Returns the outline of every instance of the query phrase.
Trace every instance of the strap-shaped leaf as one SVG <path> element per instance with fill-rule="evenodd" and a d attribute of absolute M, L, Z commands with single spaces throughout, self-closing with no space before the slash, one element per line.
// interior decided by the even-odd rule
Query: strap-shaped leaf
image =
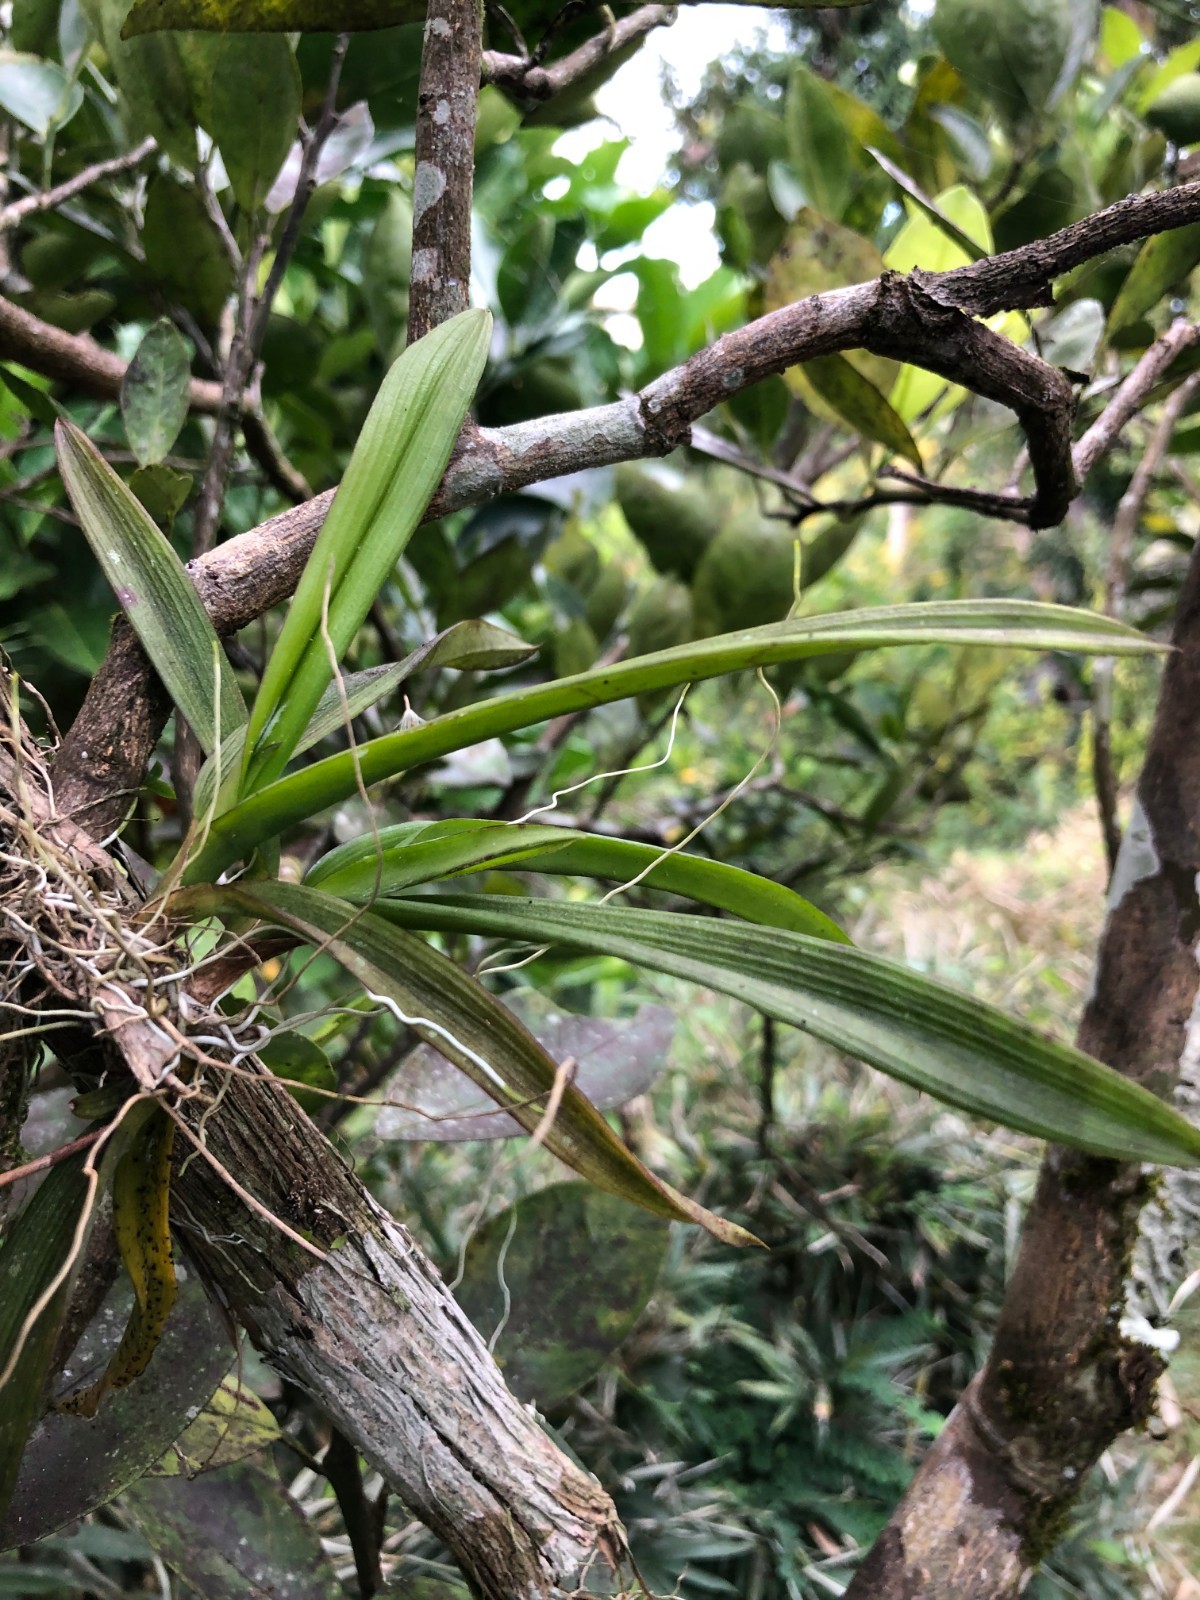
<path fill-rule="evenodd" d="M 420 938 L 342 900 L 308 888 L 274 882 L 246 887 L 227 886 L 199 888 L 175 896 L 172 904 L 187 916 L 251 916 L 287 929 L 327 951 L 414 1031 L 433 1045 L 529 1131 L 539 1128 L 556 1083 L 559 1068 L 524 1025 L 476 980 Z M 665 1184 L 638 1161 L 587 1099 L 568 1084 L 543 1141 L 547 1149 L 598 1186 L 644 1207 L 655 1215 L 698 1223 L 726 1243 L 757 1243 L 744 1229 L 721 1219 Z"/>
<path fill-rule="evenodd" d="M 121 1258 L 135 1292 L 134 1304 L 120 1344 L 97 1381 L 73 1395 L 63 1408 L 81 1416 L 92 1418 L 108 1391 L 125 1387 L 144 1372 L 159 1343 L 177 1294 L 169 1221 L 171 1161 L 175 1124 L 163 1111 L 158 1113 L 117 1162 L 112 1183 L 113 1227 Z"/>
<path fill-rule="evenodd" d="M 644 873 L 646 887 L 680 895 L 728 911 L 748 921 L 783 928 L 845 943 L 850 941 L 831 919 L 793 891 L 741 868 L 648 845 L 548 825 L 491 823 L 457 819 L 436 823 L 403 824 L 381 830 L 377 841 L 368 835 L 337 848 L 314 865 L 305 882 L 357 904 L 380 895 L 393 895 L 420 884 L 489 868 L 512 868 L 555 875 L 582 875 L 627 883 Z"/>
<path fill-rule="evenodd" d="M 419 522 L 449 460 L 486 361 L 491 329 L 490 313 L 472 309 L 443 323 L 403 352 L 390 369 L 376 397 L 268 661 L 248 726 L 242 792 L 250 793 L 277 777 L 290 758 L 333 675 L 329 649 L 340 660 Z"/>
<path fill-rule="evenodd" d="M 566 946 L 623 958 L 629 962 L 723 991 L 780 1021 L 787 1022 L 947 1103 L 1012 1128 L 1114 1158 L 1184 1166 L 1200 1165 L 1200 1132 L 1158 1097 L 1074 1048 L 1058 1043 L 985 1003 L 876 955 L 780 929 L 768 930 L 707 919 L 624 908 L 518 900 L 505 896 L 461 896 L 382 901 L 376 911 L 400 927 L 475 933 Z"/>
<path fill-rule="evenodd" d="M 340 694 L 332 682 L 323 694 L 293 753 L 302 753 L 344 726 L 348 716 L 354 718 L 389 694 L 418 671 L 450 666 L 458 670 L 495 670 L 519 664 L 537 653 L 537 649 L 497 626 L 473 619 L 453 624 L 397 662 L 343 675 Z M 244 728 L 221 744 L 221 786 L 242 766 L 244 751 Z M 193 809 L 197 815 L 205 815 L 211 802 L 217 773 L 213 758 L 204 765 L 197 779 Z"/>
<path fill-rule="evenodd" d="M 840 653 L 911 644 L 967 644 L 1112 655 L 1138 655 L 1159 652 L 1164 647 L 1120 623 L 1077 609 L 1025 601 L 983 600 L 868 608 L 816 618 L 797 619 L 714 637 L 641 656 L 542 685 L 521 688 L 451 712 L 418 728 L 393 733 L 312 765 L 261 790 L 220 817 L 184 873 L 184 882 L 203 882 L 252 851 L 261 842 L 355 792 L 359 773 L 368 785 L 479 742 L 568 713 L 749 668 Z"/>
<path fill-rule="evenodd" d="M 178 556 L 135 497 L 82 432 L 65 418 L 55 425 L 56 448 L 61 475 L 88 542 L 119 602 L 172 699 L 193 730 L 206 753 L 244 724 L 247 709 L 213 626 Z"/>
<path fill-rule="evenodd" d="M 133 1105 L 98 1157 L 84 1151 L 63 1159 L 51 1170 L 0 1244 L 0 1424 L 0 1526 L 8 1509 L 29 1432 L 38 1415 L 58 1335 L 95 1215 L 95 1200 L 118 1159 L 138 1135 L 154 1108 L 149 1101 Z"/>
<path fill-rule="evenodd" d="M 18 1339 L 24 1334 L 24 1343 L 7 1381 L 0 1390 L 0 1523 L 8 1506 L 30 1429 L 35 1421 L 70 1290 L 68 1278 L 27 1329 L 27 1321 L 68 1257 L 89 1191 L 83 1171 L 84 1154 L 65 1159 L 51 1171 L 6 1236 L 0 1259 L 0 1368 L 10 1364 Z"/>

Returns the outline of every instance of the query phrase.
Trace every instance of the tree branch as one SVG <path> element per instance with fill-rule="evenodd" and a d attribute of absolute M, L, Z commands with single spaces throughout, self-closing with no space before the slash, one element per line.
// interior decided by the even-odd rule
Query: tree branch
<path fill-rule="evenodd" d="M 414 1239 L 375 1202 L 341 1162 L 316 1126 L 269 1086 L 230 1077 L 217 1114 L 206 1119 L 206 1146 L 274 1214 L 315 1241 L 326 1257 L 314 1262 L 259 1213 L 247 1208 L 200 1156 L 186 1163 L 173 1184 L 174 1216 L 192 1258 L 275 1368 L 298 1383 L 453 1553 L 478 1595 L 488 1600 L 564 1596 L 597 1547 L 615 1558 L 620 1530 L 610 1500 L 594 1478 L 572 1465 L 507 1389 L 495 1362 Z"/>
<path fill-rule="evenodd" d="M 104 179 L 135 168 L 158 148 L 153 137 L 147 137 L 131 150 L 119 156 L 88 166 L 71 178 L 51 189 L 30 194 L 0 209 L 0 232 L 6 231 L 29 216 L 55 208 Z"/>
<path fill-rule="evenodd" d="M 1096 256 L 1160 232 L 1200 220 L 1200 181 L 1146 194 L 1132 195 L 1041 240 L 937 275 L 918 274 L 941 302 L 977 316 L 990 316 L 1003 310 L 1026 309 L 1053 305 L 1053 280 Z"/>
<path fill-rule="evenodd" d="M 119 399 L 127 363 L 86 335 L 72 335 L 40 319 L 0 295 L 0 360 L 13 360 L 53 380 L 64 382 L 85 394 L 102 398 Z M 189 387 L 189 406 L 201 414 L 215 414 L 221 404 L 221 384 L 193 378 Z"/>
<path fill-rule="evenodd" d="M 474 142 L 482 44 L 482 10 L 480 0 L 430 0 L 424 34 L 416 126 L 413 195 L 413 247 L 407 336 L 409 345 L 468 306 L 471 263 L 471 208 L 474 168 Z"/>
<path fill-rule="evenodd" d="M 549 416 L 499 429 L 467 428 L 426 514 L 427 521 L 556 476 L 667 452 L 689 439 L 690 425 L 731 395 L 810 357 L 859 347 L 913 361 L 1012 406 L 1038 438 L 1030 452 L 1039 486 L 1033 501 L 1019 500 L 1020 520 L 1056 519 L 1065 510 L 1077 478 L 1068 433 L 1073 398 L 1067 377 L 946 304 L 956 295 L 974 296 L 972 273 L 1008 262 L 1019 295 L 1031 277 L 1026 258 L 1035 255 L 1039 271 L 1053 272 L 1059 260 L 1077 264 L 1086 222 L 1040 242 L 943 275 L 895 276 L 810 297 L 729 333 L 633 396 L 588 410 Z M 110 649 L 58 754 L 56 776 L 60 805 L 103 835 L 121 822 L 126 795 L 136 790 L 167 713 L 166 701 L 152 695 L 150 670 L 123 621 L 117 623 Z M 332 499 L 330 491 L 226 543 L 189 569 L 218 632 L 231 633 L 291 595 Z M 1199 183 L 1114 206 L 1090 219 L 1095 255 L 1124 241 L 1135 226 L 1177 226 L 1200 216 Z M 1192 338 L 1171 330 L 1171 359 Z M 1132 394 L 1141 364 L 1126 382 Z"/>
<path fill-rule="evenodd" d="M 547 67 L 539 64 L 535 58 L 492 51 L 484 52 L 482 58 L 482 82 L 496 86 L 515 99 L 535 103 L 543 103 L 580 84 L 615 55 L 639 43 L 655 28 L 673 23 L 677 13 L 675 6 L 651 4 L 642 6 L 619 20 L 607 31 L 597 35 L 569 54 Z"/>
<path fill-rule="evenodd" d="M 847 1591 L 847 1600 L 905 1600 L 914 1595 L 958 1594 L 973 1600 L 1009 1600 L 1020 1593 L 1091 1467 L 1119 1433 L 1148 1419 L 1162 1358 L 1121 1319 L 1142 1310 L 1130 1264 L 1154 1189 L 1139 1169 L 1051 1146 L 1045 1157 L 988 1364 L 965 1393 L 893 1517 Z M 1095 984 L 1078 1032 L 1079 1047 L 1161 1094 L 1174 1093 L 1194 1117 L 1200 1101 L 1195 1080 L 1200 971 L 1194 952 L 1200 916 L 1196 885 L 1200 861 L 1200 544 L 1182 594 L 1132 823 L 1123 841 L 1099 953 Z M 1182 1223 L 1197 1218 L 1194 1174 L 1168 1174 L 1164 1199 Z"/>
<path fill-rule="evenodd" d="M 1200 326 L 1181 319 L 1174 322 L 1165 334 L 1150 346 L 1118 388 L 1104 410 L 1079 440 L 1074 453 L 1076 472 L 1081 479 L 1086 478 L 1098 460 L 1112 448 L 1119 434 L 1145 402 L 1146 398 L 1180 354 L 1200 342 Z"/>
<path fill-rule="evenodd" d="M 188 1141 L 181 1141 L 171 1188 L 172 1222 L 217 1303 L 240 1321 L 275 1368 L 296 1381 L 449 1548 L 481 1600 L 566 1600 L 580 1573 L 598 1554 L 618 1562 L 624 1542 L 612 1503 L 595 1478 L 574 1464 L 544 1432 L 535 1413 L 507 1390 L 499 1368 L 416 1240 L 375 1201 L 273 1074 L 229 1071 L 199 1041 L 187 1051 L 196 1093 L 171 1101 L 164 1075 L 189 1030 L 203 1032 L 207 1011 L 166 1001 L 155 1007 L 172 1031 L 157 1025 L 120 967 L 94 965 L 117 907 L 133 917 L 139 905 L 128 880 L 105 849 L 58 818 L 43 766 L 19 722 L 0 732 L 0 788 L 7 803 L 54 845 L 61 875 L 104 897 L 104 916 L 71 924 L 69 965 L 51 976 L 97 1018 L 68 1042 L 67 1059 L 95 1066 L 127 1089 L 158 1090 Z M 217 997 L 279 942 L 219 954 L 197 972 L 194 997 Z"/>

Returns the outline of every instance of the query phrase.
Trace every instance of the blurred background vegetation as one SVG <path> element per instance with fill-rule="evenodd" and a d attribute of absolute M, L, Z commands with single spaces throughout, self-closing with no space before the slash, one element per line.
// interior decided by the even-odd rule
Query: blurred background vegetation
<path fill-rule="evenodd" d="M 278 1070 L 369 1099 L 386 1093 L 451 1120 L 356 1104 L 310 1103 L 378 1197 L 412 1224 L 494 1343 L 512 1381 L 614 1494 L 654 1594 L 804 1600 L 840 1593 L 985 1350 L 1036 1165 L 1032 1143 L 981 1128 L 716 997 L 631 975 L 618 961 L 543 956 L 499 980 L 529 1022 L 608 1084 L 628 1141 L 657 1172 L 763 1237 L 771 1252 L 741 1254 L 562 1181 L 549 1156 L 473 1137 L 479 1107 L 386 1019 L 364 1010 L 331 962 L 313 960 L 287 999 L 303 1044 Z M 739 15 L 737 42 L 688 94 L 664 74 L 677 151 L 653 188 L 627 180 L 629 141 L 585 94 L 533 110 L 484 89 L 477 144 L 474 294 L 497 318 L 478 419 L 493 427 L 617 398 L 759 312 L 822 288 L 1025 243 L 1187 166 L 1200 132 L 1194 4 L 1037 5 L 920 7 L 881 1 L 853 10 Z M 816 900 L 855 935 L 1068 1038 L 1088 983 L 1107 875 L 1092 794 L 1091 667 L 1072 658 L 893 651 L 694 688 L 686 698 L 619 705 L 464 753 L 385 792 L 375 820 L 527 814 L 564 789 L 555 814 L 635 838 L 748 864 Z M 856 355 L 812 364 L 721 406 L 688 453 L 542 485 L 422 530 L 351 654 L 353 668 L 396 659 L 456 619 L 485 615 L 542 647 L 528 678 L 804 611 L 989 594 L 1102 604 L 1111 519 L 1146 437 L 1136 424 L 1057 529 L 1041 534 L 949 505 L 855 508 L 894 458 L 943 483 L 1004 487 L 1022 472 L 1011 415 L 894 362 Z M 165 156 L 9 233 L 3 292 L 39 317 L 133 358 L 165 319 L 198 376 L 219 364 L 235 249 L 256 217 L 284 212 L 298 161 L 260 172 L 261 128 L 319 108 L 333 41 L 168 36 L 122 44 L 123 0 L 17 0 L 0 66 L 9 201 L 151 133 Z M 335 484 L 407 318 L 418 24 L 352 39 L 320 185 L 265 332 L 263 408 L 283 453 L 316 491 Z M 89 399 L 11 363 L 0 365 L 0 643 L 45 701 L 30 718 L 66 727 L 103 654 L 113 607 L 61 494 L 48 432 L 60 404 L 105 448 L 186 558 L 212 422 L 192 414 L 163 445 L 132 405 Z M 1200 1450 L 1193 1411 L 1200 1342 L 1187 1308 L 1163 1408 L 1166 1448 L 1134 1441 L 1106 1458 L 1032 1592 L 1038 1597 L 1200 1596 L 1200 1523 L 1185 1496 L 1163 1506 Z M 1072 274 L 1054 313 L 999 321 L 1079 375 L 1084 421 L 1170 316 L 1196 306 L 1197 236 L 1169 267 L 1121 250 Z M 0 1562 L 0 1593 L 168 1593 L 200 1524 L 158 1478 Z M 325 1420 L 245 1351 L 237 1378 L 262 1401 L 261 1434 L 217 1472 L 280 1474 L 322 1543 L 293 1594 L 356 1592 Z M 1200 412 L 1184 417 L 1139 525 L 1125 615 L 1162 633 L 1200 523 Z M 366 1478 L 393 1586 L 418 1600 L 461 1594 L 430 1538 Z M 1110 719 L 1119 778 L 1132 783 L 1153 702 L 1155 666 L 1122 664 Z M 179 829 L 166 746 L 152 795 L 139 801 L 127 837 L 148 861 L 169 857 Z M 221 536 L 248 529 L 286 504 L 257 458 L 238 456 Z M 48 1060 L 25 1143 L 34 1155 L 79 1126 Z M 445 670 L 409 684 L 412 711 L 430 717 L 489 685 Z M 303 861 L 363 828 L 357 801 L 293 845 Z M 1039 53 L 985 42 L 1036 22 L 1051 42 Z M 513 12 L 532 43 L 560 8 L 533 0 Z M 252 674 L 274 618 L 242 637 L 237 667 Z M 709 231 L 710 272 L 670 244 Z M 222 1572 L 203 1593 L 260 1593 Z M 493 47 L 509 48 L 501 8 L 487 22 Z M 366 716 L 375 733 L 402 708 Z"/>

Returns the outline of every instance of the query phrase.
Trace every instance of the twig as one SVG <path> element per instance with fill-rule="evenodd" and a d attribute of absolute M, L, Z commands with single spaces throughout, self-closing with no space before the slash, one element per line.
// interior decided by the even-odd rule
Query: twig
<path fill-rule="evenodd" d="M 690 448 L 754 477 L 767 481 L 782 489 L 789 498 L 795 498 L 806 504 L 816 503 L 810 486 L 792 475 L 743 451 L 737 445 L 697 423 L 691 428 Z"/>
<path fill-rule="evenodd" d="M 119 156 L 90 165 L 71 178 L 53 188 L 26 196 L 0 209 L 0 232 L 8 230 L 30 215 L 53 209 L 104 179 L 136 167 L 157 149 L 155 139 L 147 137 L 131 150 Z"/>
<path fill-rule="evenodd" d="M 336 105 L 342 70 L 350 40 L 350 34 L 339 34 L 334 45 L 321 113 L 316 126 L 308 136 L 305 144 L 296 188 L 269 273 L 258 301 L 257 311 L 250 330 L 249 341 L 255 352 L 261 350 L 272 306 L 297 242 L 307 207 L 316 186 L 320 156 L 326 142 L 338 125 Z"/>
<path fill-rule="evenodd" d="M 78 518 L 66 507 L 40 502 L 5 490 L 0 492 L 0 502 L 22 510 L 41 514 L 75 527 L 80 527 Z"/>
<path fill-rule="evenodd" d="M 1183 412 L 1200 387 L 1200 373 L 1195 373 L 1178 386 L 1168 398 L 1140 456 L 1129 483 L 1119 503 L 1113 523 L 1105 583 L 1104 613 L 1119 620 L 1124 614 L 1132 547 L 1151 486 Z M 1113 657 L 1098 658 L 1093 671 L 1092 702 L 1093 744 L 1093 783 L 1099 810 L 1110 875 L 1114 871 L 1121 841 L 1118 807 L 1119 786 L 1111 749 L 1114 667 Z"/>
<path fill-rule="evenodd" d="M 1118 388 L 1101 414 L 1082 436 L 1074 450 L 1075 471 L 1081 480 L 1087 477 L 1098 460 L 1112 449 L 1122 429 L 1141 408 L 1150 390 L 1157 384 L 1179 355 L 1200 341 L 1200 326 L 1181 319 L 1174 322 L 1165 334 L 1150 346 Z"/>
<path fill-rule="evenodd" d="M 104 1130 L 96 1129 L 81 1135 L 75 1139 L 21 1166 L 12 1168 L 0 1174 L 0 1189 L 49 1169 L 81 1150 L 88 1148 L 99 1139 Z"/>
<path fill-rule="evenodd" d="M 474 167 L 474 144 L 482 43 L 482 11 L 478 0 L 430 0 L 425 26 L 416 124 L 413 193 L 413 247 L 407 339 L 410 345 L 433 328 L 468 307 L 471 263 L 471 207 Z"/>
<path fill-rule="evenodd" d="M 204 555 L 216 542 L 218 525 L 233 459 L 236 418 L 240 409 L 240 401 L 258 355 L 251 336 L 255 307 L 255 283 L 269 240 L 267 229 L 260 229 L 253 238 L 242 263 L 241 281 L 232 337 L 225 365 L 221 403 L 217 413 L 209 461 L 198 496 L 193 525 L 193 556 Z"/>
<path fill-rule="evenodd" d="M 776 1120 L 774 1091 L 777 1058 L 776 1041 L 776 1023 L 774 1018 L 764 1014 L 761 1018 L 761 1034 L 759 1063 L 760 1075 L 760 1114 L 758 1130 L 758 1142 L 760 1154 L 765 1157 L 769 1155 L 770 1137 Z"/>
<path fill-rule="evenodd" d="M 244 410 L 242 417 L 243 439 L 247 452 L 261 469 L 268 483 L 293 504 L 301 504 L 312 498 L 313 490 L 305 477 L 286 456 L 260 410 Z"/>
<path fill-rule="evenodd" d="M 297 186 L 262 293 L 256 291 L 258 272 L 270 239 L 270 230 L 262 227 L 253 240 L 242 267 L 242 281 L 235 329 L 227 361 L 210 462 L 197 506 L 193 544 L 194 555 L 203 555 L 215 542 L 216 528 L 232 457 L 234 423 L 265 338 L 272 306 L 298 239 L 308 202 L 314 189 L 321 150 L 337 125 L 336 98 L 349 37 L 342 33 L 335 42 L 320 119 L 306 139 Z M 254 405 L 255 422 L 251 427 L 257 449 L 270 463 L 273 475 L 278 476 L 282 458 Z"/>
<path fill-rule="evenodd" d="M 577 85 L 611 57 L 637 43 L 655 29 L 674 22 L 677 12 L 675 6 L 652 4 L 642 6 L 549 67 L 541 65 L 535 54 L 521 56 L 489 51 L 482 55 L 482 81 L 501 88 L 515 98 L 531 102 L 545 102 Z"/>

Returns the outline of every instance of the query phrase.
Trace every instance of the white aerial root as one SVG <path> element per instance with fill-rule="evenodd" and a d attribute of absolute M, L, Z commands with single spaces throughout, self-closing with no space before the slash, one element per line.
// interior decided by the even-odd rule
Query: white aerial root
<path fill-rule="evenodd" d="M 778 696 L 759 667 L 755 673 L 771 698 L 773 713 L 772 729 L 769 741 L 752 766 L 739 781 L 707 815 L 684 837 L 667 847 L 632 878 L 616 885 L 596 902 L 601 906 L 645 881 L 663 862 L 686 848 L 736 799 L 746 790 L 762 766 L 776 751 L 782 724 L 782 707 Z M 647 771 L 662 766 L 671 755 L 679 713 L 687 691 L 686 687 L 676 705 L 667 749 L 663 757 L 647 766 L 627 768 L 616 774 L 598 774 L 573 786 L 576 790 L 600 778 Z M 483 962 L 475 975 L 482 977 L 519 970 L 537 960 L 552 947 L 544 945 L 518 960 L 501 964 Z M 565 790 L 556 792 L 551 804 L 541 810 L 552 809 L 559 796 L 574 791 Z"/>

